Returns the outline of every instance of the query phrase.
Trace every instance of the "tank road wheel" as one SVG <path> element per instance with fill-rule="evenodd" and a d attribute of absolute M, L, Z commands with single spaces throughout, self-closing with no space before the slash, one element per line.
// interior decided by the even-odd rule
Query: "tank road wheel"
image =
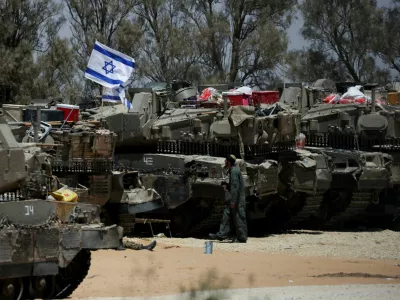
<path fill-rule="evenodd" d="M 55 287 L 55 280 L 56 276 L 40 276 L 36 277 L 32 276 L 32 277 L 28 279 L 28 283 L 27 288 L 28 289 L 27 294 L 29 295 L 29 299 L 52 299 L 50 298 L 54 295 Z"/>
<path fill-rule="evenodd" d="M 23 295 L 24 289 L 23 281 L 19 278 L 14 278 L 16 279 L 9 279 L 1 280 L 0 283 L 0 299 L 5 300 L 21 300 Z"/>
<path fill-rule="evenodd" d="M 87 275 L 90 267 L 91 259 L 91 255 L 90 251 L 86 250 L 81 250 L 66 268 L 60 268 L 59 273 L 56 277 L 56 283 L 55 294 L 53 299 L 61 299 L 66 298 L 72 294 L 84 279 Z"/>

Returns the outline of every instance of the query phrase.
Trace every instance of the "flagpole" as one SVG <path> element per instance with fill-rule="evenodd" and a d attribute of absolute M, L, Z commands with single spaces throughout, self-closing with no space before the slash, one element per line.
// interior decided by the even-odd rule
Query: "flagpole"
<path fill-rule="evenodd" d="M 103 107 L 104 103 L 103 98 L 101 98 L 101 120 L 103 117 Z"/>

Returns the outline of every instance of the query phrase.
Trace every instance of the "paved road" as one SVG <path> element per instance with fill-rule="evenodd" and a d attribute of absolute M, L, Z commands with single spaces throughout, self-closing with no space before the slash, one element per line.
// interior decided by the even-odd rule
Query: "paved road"
<path fill-rule="evenodd" d="M 222 299 L 237 300 L 241 299 L 250 300 L 322 300 L 330 299 L 341 300 L 351 300 L 355 299 L 360 300 L 396 300 L 400 299 L 400 285 L 337 285 L 335 286 L 301 286 L 279 287 L 244 289 L 238 289 L 223 291 L 205 292 L 190 295 L 186 293 L 177 295 L 150 297 L 132 297 L 126 298 L 118 297 L 108 298 L 110 297 L 96 298 L 81 298 L 80 300 L 203 300 L 212 295 L 220 295 L 222 296 L 214 299 Z M 79 300 L 77 298 L 73 298 L 69 300 Z"/>

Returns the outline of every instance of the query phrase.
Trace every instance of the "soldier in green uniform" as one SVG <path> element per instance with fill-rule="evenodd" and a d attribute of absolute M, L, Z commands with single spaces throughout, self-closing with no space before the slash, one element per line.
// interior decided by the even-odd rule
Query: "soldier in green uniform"
<path fill-rule="evenodd" d="M 155 248 L 156 244 L 156 242 L 155 240 L 150 243 L 150 244 L 145 246 L 141 244 L 131 241 L 127 240 L 123 240 L 123 246 L 126 248 L 136 250 L 147 250 L 151 251 Z"/>
<path fill-rule="evenodd" d="M 124 250 L 128 249 L 137 250 L 147 250 L 152 251 L 156 246 L 156 242 L 154 239 L 150 244 L 146 245 L 143 245 L 135 242 L 131 240 L 125 239 L 123 237 L 123 229 L 122 227 L 118 227 L 118 231 L 120 238 L 120 245 L 118 249 L 119 250 Z"/>
<path fill-rule="evenodd" d="M 248 234 L 246 218 L 246 210 L 245 195 L 243 178 L 238 166 L 235 166 L 236 157 L 233 155 L 226 157 L 225 164 L 228 170 L 229 178 L 229 186 L 224 185 L 226 196 L 227 206 L 223 213 L 222 219 L 218 233 L 209 235 L 212 239 L 223 240 L 227 238 L 231 230 L 231 222 L 233 223 L 236 233 L 236 238 L 232 242 L 246 243 L 247 241 Z"/>

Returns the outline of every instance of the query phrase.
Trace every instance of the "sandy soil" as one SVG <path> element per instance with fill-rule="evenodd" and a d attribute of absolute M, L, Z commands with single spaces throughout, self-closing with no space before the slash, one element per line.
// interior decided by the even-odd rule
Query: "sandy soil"
<path fill-rule="evenodd" d="M 259 239 L 249 239 L 248 244 L 232 244 L 214 243 L 214 252 L 210 255 L 204 255 L 204 240 L 188 239 L 158 239 L 158 244 L 153 252 L 128 250 L 124 251 L 100 251 L 92 253 L 92 266 L 88 276 L 72 296 L 75 299 L 86 297 L 118 297 L 164 295 L 177 293 L 188 290 L 303 285 L 372 284 L 400 284 L 399 234 L 385 231 L 363 236 L 357 233 L 326 233 L 320 234 L 300 233 L 296 235 L 284 235 Z M 352 245 L 351 240 L 362 240 Z M 362 239 L 369 240 L 363 246 Z M 137 240 L 145 244 L 149 241 Z M 289 243 L 292 247 L 285 247 Z M 279 246 L 272 247 L 274 243 Z"/>
<path fill-rule="evenodd" d="M 214 242 L 216 249 L 231 251 L 239 251 L 244 253 L 261 252 L 280 254 L 287 254 L 305 256 L 317 256 L 330 257 L 353 258 L 394 259 L 400 259 L 400 232 L 385 230 L 349 232 L 330 232 L 303 230 L 293 230 L 283 234 L 277 234 L 262 238 L 250 238 L 248 243 L 244 244 L 235 244 L 224 242 Z M 175 245 L 204 248 L 204 240 L 189 238 L 182 239 L 174 238 L 164 238 L 157 241 L 171 245 Z"/>

